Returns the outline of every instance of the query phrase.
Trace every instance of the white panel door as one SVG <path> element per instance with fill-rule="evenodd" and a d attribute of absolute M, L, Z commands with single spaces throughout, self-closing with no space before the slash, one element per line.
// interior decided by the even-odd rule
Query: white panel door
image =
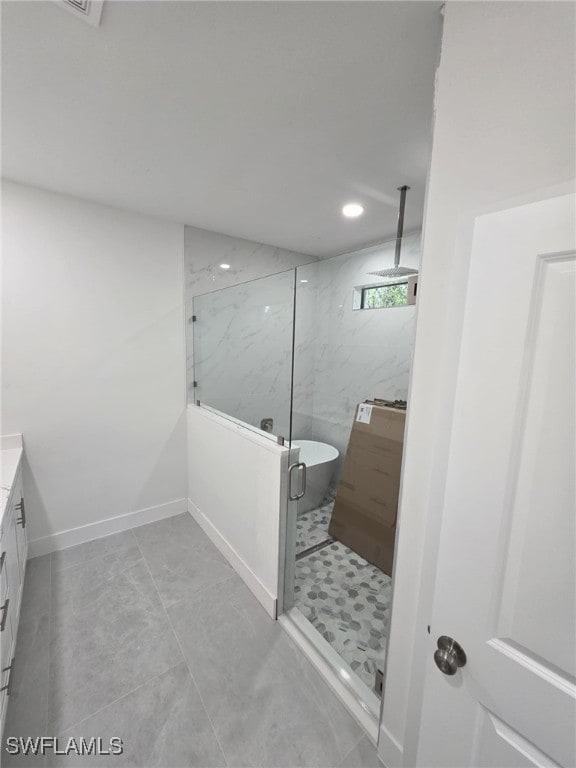
<path fill-rule="evenodd" d="M 573 194 L 479 217 L 475 226 L 453 421 L 418 752 L 418 765 L 505 768 L 521 766 L 575 766 L 575 662 L 576 658 L 575 485 L 575 200 Z M 467 662 L 451 676 L 442 673 L 433 659 L 439 635 L 454 638 L 466 652 Z"/>

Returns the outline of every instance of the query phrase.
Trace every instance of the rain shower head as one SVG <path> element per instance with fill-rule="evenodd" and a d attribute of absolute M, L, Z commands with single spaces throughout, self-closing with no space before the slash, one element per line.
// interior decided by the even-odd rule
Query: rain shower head
<path fill-rule="evenodd" d="M 400 278 L 418 274 L 418 270 L 399 266 L 402 239 L 403 235 L 404 215 L 406 197 L 406 193 L 409 187 L 405 185 L 397 189 L 400 191 L 400 201 L 398 217 L 396 244 L 395 251 L 394 266 L 390 268 L 371 272 L 367 274 L 389 279 Z"/>
<path fill-rule="evenodd" d="M 412 275 L 418 274 L 418 270 L 406 267 L 394 266 L 394 267 L 387 269 L 369 272 L 368 274 L 371 275 L 384 278 L 397 278 L 406 277 Z"/>

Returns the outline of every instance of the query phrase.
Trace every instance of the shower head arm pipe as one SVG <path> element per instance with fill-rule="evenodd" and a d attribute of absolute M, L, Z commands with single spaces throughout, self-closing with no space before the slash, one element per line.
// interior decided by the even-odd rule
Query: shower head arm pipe
<path fill-rule="evenodd" d="M 405 203 L 406 199 L 406 191 L 411 188 L 405 184 L 397 189 L 400 191 L 400 203 L 398 216 L 397 233 L 395 251 L 394 266 L 397 267 L 400 261 L 401 245 L 403 235 Z"/>

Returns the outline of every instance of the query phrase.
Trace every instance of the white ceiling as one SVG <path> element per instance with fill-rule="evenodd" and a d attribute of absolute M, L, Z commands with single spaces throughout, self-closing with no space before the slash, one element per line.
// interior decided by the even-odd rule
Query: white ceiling
<path fill-rule="evenodd" d="M 2 170 L 5 177 L 120 207 L 319 256 L 346 251 L 394 234 L 399 184 L 410 184 L 405 226 L 410 229 L 420 226 L 430 143 L 434 78 L 441 36 L 440 2 L 191 2 L 106 0 L 100 27 L 93 28 L 51 2 L 2 2 Z M 367 213 L 359 220 L 344 220 L 340 214 L 341 204 L 352 200 L 364 203 Z"/>

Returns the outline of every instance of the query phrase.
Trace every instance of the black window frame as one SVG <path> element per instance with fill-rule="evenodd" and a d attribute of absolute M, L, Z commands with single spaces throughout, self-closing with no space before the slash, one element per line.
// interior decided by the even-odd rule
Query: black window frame
<path fill-rule="evenodd" d="M 375 289 L 393 287 L 401 285 L 405 285 L 408 286 L 408 278 L 404 278 L 389 282 L 376 284 L 362 287 L 361 289 L 360 304 L 359 309 L 362 310 L 376 309 L 393 308 L 400 308 L 398 307 L 366 307 L 365 305 L 366 293 Z M 398 306 L 408 306 L 408 300 L 406 303 Z M 407 294 L 406 298 L 408 299 L 408 288 L 405 294 Z"/>

